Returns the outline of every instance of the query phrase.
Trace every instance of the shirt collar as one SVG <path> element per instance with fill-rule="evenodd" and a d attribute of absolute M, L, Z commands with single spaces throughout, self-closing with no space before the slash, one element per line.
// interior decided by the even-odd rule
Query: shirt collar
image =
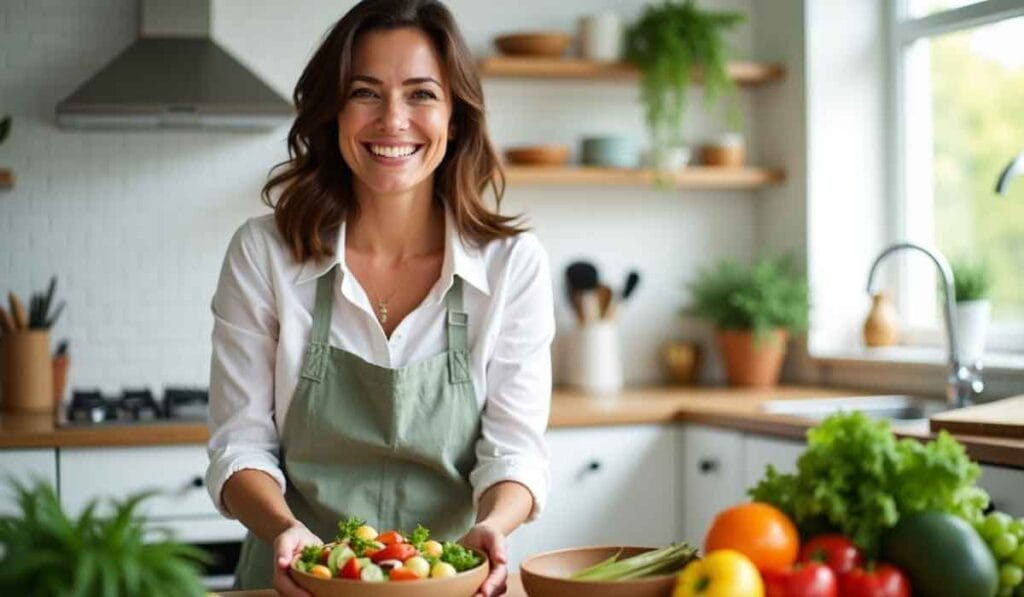
<path fill-rule="evenodd" d="M 466 245 L 459 234 L 452 213 L 445 205 L 445 228 L 446 242 L 444 262 L 442 267 L 440 288 L 442 297 L 452 284 L 454 275 L 458 275 L 465 281 L 489 296 L 490 291 L 483 257 L 477 247 Z M 295 278 L 295 284 L 301 284 L 318 278 L 329 271 L 334 265 L 339 264 L 344 275 L 348 273 L 344 258 L 346 224 L 344 219 L 339 226 L 335 247 L 335 256 L 315 260 L 306 259 Z"/>

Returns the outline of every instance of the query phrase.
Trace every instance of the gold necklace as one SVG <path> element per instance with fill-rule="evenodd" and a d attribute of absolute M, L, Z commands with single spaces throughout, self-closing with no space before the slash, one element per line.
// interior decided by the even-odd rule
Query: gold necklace
<path fill-rule="evenodd" d="M 388 317 L 388 303 L 398 293 L 398 287 L 386 298 L 382 298 L 380 293 L 378 292 L 375 284 L 370 284 L 374 287 L 372 289 L 377 298 L 377 317 L 381 324 L 387 323 Z"/>

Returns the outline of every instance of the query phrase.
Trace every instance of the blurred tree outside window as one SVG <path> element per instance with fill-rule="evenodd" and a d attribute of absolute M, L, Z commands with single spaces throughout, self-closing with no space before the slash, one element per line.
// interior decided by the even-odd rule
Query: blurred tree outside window
<path fill-rule="evenodd" d="M 1012 182 L 1006 197 L 995 194 L 996 178 L 1011 159 L 1024 150 L 1024 16 L 1009 15 L 977 26 L 971 20 L 958 27 L 945 15 L 932 16 L 931 21 L 945 20 L 932 35 L 919 22 L 916 30 L 925 32 L 914 39 L 905 39 L 897 48 L 902 68 L 901 106 L 896 112 L 903 139 L 898 163 L 902 164 L 902 238 L 934 245 L 951 260 L 983 261 L 992 273 L 993 328 L 989 348 L 1002 352 L 1024 352 L 1024 177 Z M 901 282 L 902 312 L 919 337 L 938 343 L 945 341 L 939 330 L 941 313 L 934 266 L 925 259 L 905 259 Z M 909 17 L 941 9 L 954 9 L 975 3 L 962 0 L 911 0 Z M 1016 14 L 1024 15 L 1024 2 Z"/>

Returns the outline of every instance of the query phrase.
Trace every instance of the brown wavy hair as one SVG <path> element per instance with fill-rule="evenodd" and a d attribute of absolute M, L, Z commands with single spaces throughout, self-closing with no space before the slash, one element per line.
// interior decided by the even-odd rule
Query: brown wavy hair
<path fill-rule="evenodd" d="M 495 239 L 512 236 L 526 229 L 518 224 L 519 218 L 502 215 L 484 205 L 483 196 L 488 186 L 492 189 L 498 208 L 505 191 L 505 176 L 486 129 L 482 87 L 472 57 L 450 11 L 437 0 L 362 0 L 335 24 L 301 74 L 293 95 L 297 115 L 288 135 L 289 159 L 274 166 L 262 192 L 263 202 L 274 209 L 276 224 L 297 262 L 335 255 L 323 237 L 338 227 L 347 213 L 357 214 L 358 206 L 352 191 L 352 172 L 340 153 L 336 120 L 351 80 L 354 49 L 361 35 L 373 31 L 415 27 L 429 36 L 439 56 L 453 97 L 451 122 L 456 135 L 450 142 L 434 177 L 435 197 L 447 203 L 460 236 L 476 245 Z M 271 190 L 282 187 L 276 203 L 271 199 Z"/>

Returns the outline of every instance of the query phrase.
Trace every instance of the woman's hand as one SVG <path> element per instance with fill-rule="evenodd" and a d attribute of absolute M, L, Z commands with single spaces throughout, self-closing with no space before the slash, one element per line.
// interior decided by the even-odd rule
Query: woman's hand
<path fill-rule="evenodd" d="M 320 539 L 300 523 L 296 523 L 282 532 L 275 538 L 273 548 L 275 556 L 273 580 L 273 586 L 283 597 L 312 597 L 309 593 L 296 584 L 288 575 L 288 568 L 297 554 L 306 546 L 312 544 L 323 544 Z"/>
<path fill-rule="evenodd" d="M 507 591 L 507 561 L 505 543 L 506 539 L 504 534 L 497 528 L 486 522 L 482 522 L 475 525 L 459 542 L 465 546 L 475 548 L 487 554 L 490 560 L 491 566 L 490 574 L 478 590 L 475 597 L 490 597 L 502 595 Z"/>

